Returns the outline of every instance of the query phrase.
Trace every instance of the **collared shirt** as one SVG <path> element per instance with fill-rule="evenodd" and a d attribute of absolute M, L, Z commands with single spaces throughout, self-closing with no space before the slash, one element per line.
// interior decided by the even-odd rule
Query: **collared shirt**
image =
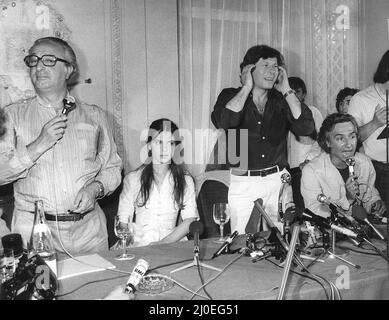
<path fill-rule="evenodd" d="M 371 121 L 374 117 L 375 109 L 377 105 L 385 108 L 385 96 L 379 95 L 374 85 L 372 85 L 354 95 L 350 102 L 348 113 L 356 119 L 358 126 L 362 126 Z M 376 139 L 385 128 L 385 124 L 372 133 L 363 143 L 365 154 L 374 160 L 386 163 L 386 139 Z"/>
<path fill-rule="evenodd" d="M 231 132 L 231 129 L 236 129 L 236 139 L 227 139 L 227 160 L 232 167 L 241 167 L 242 169 L 264 169 L 278 164 L 282 169 L 288 166 L 287 157 L 287 135 L 289 130 L 299 136 L 307 136 L 314 132 L 314 123 L 310 109 L 303 102 L 301 105 L 301 114 L 298 119 L 294 119 L 288 104 L 279 92 L 273 89 L 268 92 L 268 98 L 263 115 L 259 113 L 252 99 L 252 93 L 247 99 L 241 112 L 233 112 L 225 107 L 230 100 L 237 95 L 241 88 L 229 88 L 224 90 L 220 93 L 211 116 L 212 121 L 216 128 L 221 128 Z M 240 142 L 240 136 L 245 134 L 241 129 L 246 129 L 248 134 L 247 152 L 246 153 Z M 235 155 L 233 150 L 236 145 L 236 155 L 241 158 L 239 162 L 233 159 Z M 243 158 L 248 165 L 248 168 L 244 168 Z"/>
<path fill-rule="evenodd" d="M 139 207 L 141 201 L 140 192 L 141 185 L 140 180 L 142 169 L 127 174 L 123 182 L 123 189 L 121 193 L 119 201 L 118 214 L 121 222 L 127 223 L 129 216 L 131 221 L 135 213 L 135 245 L 140 246 L 149 244 L 151 242 L 161 240 L 172 232 L 176 225 L 179 209 L 174 199 L 174 183 L 172 175 L 168 172 L 158 190 L 154 182 L 149 193 L 149 198 L 145 206 Z M 183 202 L 184 207 L 180 213 L 182 219 L 195 218 L 199 217 L 196 204 L 196 197 L 193 179 L 187 175 L 185 176 L 186 186 L 184 193 Z"/>
<path fill-rule="evenodd" d="M 323 194 L 334 203 L 346 210 L 350 210 L 350 202 L 347 198 L 346 191 L 345 182 L 340 172 L 333 164 L 328 153 L 323 152 L 305 165 L 302 171 L 301 186 L 301 193 L 304 199 L 304 203 L 306 207 L 316 214 L 325 217 L 329 217 L 331 212 L 328 206 L 320 203 L 317 199 L 318 194 Z M 376 175 L 373 165 L 370 159 L 365 155 L 357 152 L 355 155 L 355 173 L 358 178 L 360 191 L 364 208 L 369 212 L 373 203 L 381 199 L 377 190 L 374 186 Z"/>
<path fill-rule="evenodd" d="M 74 207 L 74 200 L 80 189 L 95 180 L 99 180 L 104 186 L 105 194 L 110 193 L 115 190 L 120 183 L 122 163 L 117 151 L 104 111 L 96 106 L 77 101 L 76 108 L 69 113 L 64 136 L 55 146 L 47 151 L 35 163 L 30 159 L 26 146 L 33 142 L 39 135 L 44 125 L 58 114 L 60 110 L 44 104 L 42 100 L 35 97 L 10 106 L 5 109 L 8 115 L 8 129 L 5 137 L 0 142 L 0 184 L 4 184 L 14 181 L 15 209 L 23 211 L 34 211 L 34 202 L 40 198 L 44 201 L 45 211 L 63 213 Z"/>
<path fill-rule="evenodd" d="M 288 137 L 288 162 L 291 168 L 299 167 L 299 165 L 305 161 L 310 151 L 312 146 L 316 142 L 310 137 L 299 137 L 298 141 L 296 137 L 292 132 L 289 132 Z M 321 126 L 323 121 L 323 117 L 320 111 L 316 107 L 312 106 L 308 106 L 312 113 L 315 125 L 316 132 L 319 132 Z"/>

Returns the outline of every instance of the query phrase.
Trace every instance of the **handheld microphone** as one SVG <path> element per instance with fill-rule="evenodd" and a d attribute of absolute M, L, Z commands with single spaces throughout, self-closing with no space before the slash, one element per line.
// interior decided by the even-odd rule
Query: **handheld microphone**
<path fill-rule="evenodd" d="M 353 238 L 357 238 L 358 236 L 356 233 L 351 230 L 347 229 L 348 228 L 341 227 L 329 221 L 325 218 L 315 214 L 313 212 L 306 208 L 303 212 L 302 214 L 302 218 L 313 222 L 320 227 L 324 228 L 325 229 L 331 229 L 337 232 Z"/>
<path fill-rule="evenodd" d="M 133 293 L 136 291 L 136 287 L 139 283 L 145 274 L 149 267 L 149 263 L 143 259 L 139 259 L 130 276 L 126 284 L 125 292 L 128 293 Z"/>
<path fill-rule="evenodd" d="M 194 237 L 194 253 L 198 254 L 199 252 L 199 246 L 200 236 L 203 232 L 204 228 L 203 224 L 199 221 L 194 221 L 190 224 L 189 229 L 190 234 Z"/>
<path fill-rule="evenodd" d="M 68 95 L 67 97 L 63 99 L 63 108 L 61 113 L 67 116 L 71 110 L 72 111 L 76 106 L 75 99 L 73 96 Z"/>
<path fill-rule="evenodd" d="M 354 169 L 355 163 L 355 159 L 354 157 L 350 157 L 345 160 L 345 161 L 348 167 L 349 171 L 349 176 L 353 178 L 352 179 L 353 181 L 357 180 L 357 176 L 356 178 Z M 360 194 L 359 189 L 356 194 L 358 197 Z"/>
<path fill-rule="evenodd" d="M 212 259 L 213 259 L 218 256 L 221 255 L 232 242 L 238 234 L 238 231 L 234 231 L 230 236 L 217 251 L 213 254 Z"/>
<path fill-rule="evenodd" d="M 374 232 L 378 235 L 381 240 L 385 240 L 384 236 L 381 234 L 367 218 L 367 214 L 365 209 L 362 206 L 356 205 L 352 207 L 352 215 L 357 219 L 363 221 L 369 226 L 373 229 Z"/>
<path fill-rule="evenodd" d="M 349 223 L 354 224 L 356 223 L 355 219 L 351 216 L 346 213 L 344 209 L 333 203 L 323 194 L 319 194 L 317 197 L 317 199 L 320 203 L 328 205 L 330 209 L 338 214 L 342 217 L 348 220 Z"/>

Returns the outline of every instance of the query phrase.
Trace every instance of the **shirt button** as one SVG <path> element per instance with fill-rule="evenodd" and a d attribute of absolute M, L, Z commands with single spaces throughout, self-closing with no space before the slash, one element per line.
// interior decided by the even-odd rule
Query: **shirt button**
<path fill-rule="evenodd" d="M 261 123 L 259 120 L 258 122 L 259 126 Z"/>
<path fill-rule="evenodd" d="M 264 158 L 266 156 L 262 154 L 261 157 L 262 158 Z"/>
<path fill-rule="evenodd" d="M 267 138 L 264 136 L 263 135 L 262 140 L 265 140 Z"/>

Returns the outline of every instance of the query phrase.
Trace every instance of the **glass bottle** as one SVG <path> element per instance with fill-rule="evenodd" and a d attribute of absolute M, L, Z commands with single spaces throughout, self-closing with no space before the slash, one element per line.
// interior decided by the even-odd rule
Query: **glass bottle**
<path fill-rule="evenodd" d="M 37 254 L 44 259 L 47 264 L 52 270 L 57 275 L 56 260 L 56 253 L 54 248 L 54 244 L 51 232 L 45 218 L 43 202 L 42 200 L 37 200 L 35 203 L 35 211 L 34 222 L 31 235 L 30 242 L 30 252 L 33 254 Z"/>

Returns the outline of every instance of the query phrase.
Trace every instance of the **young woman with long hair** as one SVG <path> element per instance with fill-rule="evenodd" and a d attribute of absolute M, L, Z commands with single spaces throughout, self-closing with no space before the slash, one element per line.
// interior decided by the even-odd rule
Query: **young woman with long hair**
<path fill-rule="evenodd" d="M 118 214 L 120 221 L 126 223 L 129 216 L 132 220 L 135 214 L 134 231 L 134 245 L 139 246 L 160 243 L 170 243 L 180 240 L 188 234 L 190 223 L 199 217 L 196 206 L 194 182 L 191 176 L 186 170 L 180 154 L 181 149 L 178 129 L 175 123 L 168 119 L 158 119 L 151 124 L 148 131 L 147 143 L 148 157 L 144 164 L 124 177 L 123 188 L 120 196 Z M 179 224 L 178 220 L 183 220 Z"/>

